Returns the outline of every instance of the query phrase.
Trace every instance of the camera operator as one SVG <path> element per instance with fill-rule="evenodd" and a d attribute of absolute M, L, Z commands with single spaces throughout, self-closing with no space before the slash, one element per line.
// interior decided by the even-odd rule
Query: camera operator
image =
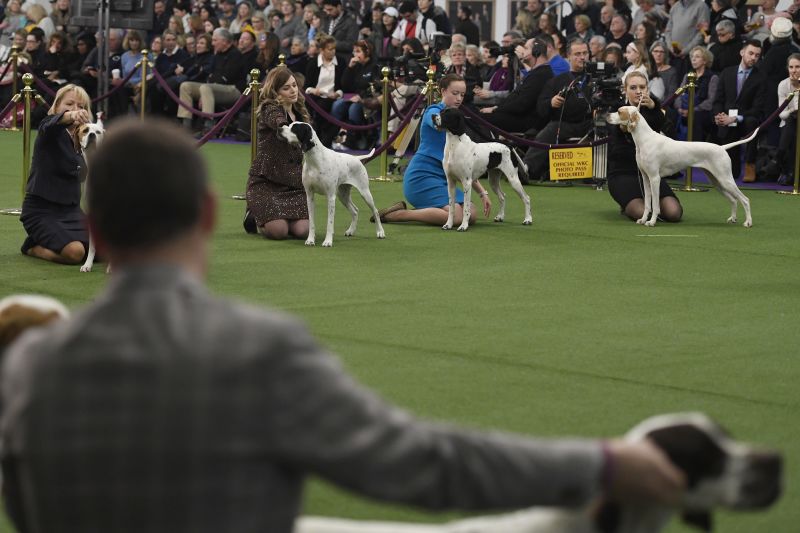
<path fill-rule="evenodd" d="M 539 97 L 537 107 L 538 114 L 550 120 L 535 137 L 536 141 L 549 144 L 562 143 L 572 137 L 582 137 L 590 131 L 592 126 L 590 85 L 584 73 L 589 54 L 588 44 L 581 40 L 572 40 L 567 46 L 570 71 L 550 79 L 546 84 Z M 545 179 L 547 172 L 548 150 L 535 147 L 530 147 L 524 158 L 531 179 Z"/>
<path fill-rule="evenodd" d="M 498 58 L 499 66 L 495 69 L 488 83 L 488 88 L 485 84 L 475 92 L 474 105 L 496 105 L 501 101 L 506 98 L 512 89 L 517 86 L 516 79 L 519 73 L 519 63 L 515 51 L 517 46 L 524 45 L 525 41 L 521 34 L 515 30 L 511 30 L 503 35 L 500 47 L 489 48 L 488 52 L 491 57 Z"/>
<path fill-rule="evenodd" d="M 526 131 L 531 128 L 540 128 L 544 126 L 544 119 L 538 114 L 536 109 L 539 96 L 548 80 L 553 79 L 553 73 L 548 61 L 546 52 L 547 46 L 544 40 L 537 38 L 527 40 L 524 46 L 518 46 L 516 50 L 517 56 L 527 69 L 527 74 L 522 84 L 513 90 L 508 97 L 496 106 L 481 109 L 485 119 L 489 122 L 507 131 L 515 132 Z"/>
<path fill-rule="evenodd" d="M 400 46 L 403 55 L 395 58 L 391 61 L 392 67 L 392 79 L 389 84 L 391 98 L 393 99 L 397 108 L 401 109 L 419 93 L 422 83 L 427 79 L 425 75 L 426 69 L 415 58 L 423 58 L 425 54 L 422 44 L 418 39 L 412 38 L 403 40 Z M 400 117 L 396 117 L 388 121 L 388 130 L 390 134 L 396 131 L 401 121 Z M 385 95 L 380 95 L 379 100 L 381 103 Z M 380 83 L 373 86 L 380 87 Z"/>
<path fill-rule="evenodd" d="M 621 127 L 609 127 L 608 160 L 608 189 L 613 199 L 619 204 L 622 214 L 633 220 L 639 220 L 644 214 L 643 185 L 636 162 L 636 146 L 630 134 L 622 131 Z M 649 95 L 648 81 L 645 75 L 639 71 L 633 71 L 626 76 L 624 90 L 627 105 L 639 106 L 639 111 L 650 127 L 657 132 L 662 130 L 666 120 L 657 99 Z M 671 222 L 678 222 L 682 216 L 682 207 L 669 185 L 662 178 L 660 186 L 660 219 Z"/>

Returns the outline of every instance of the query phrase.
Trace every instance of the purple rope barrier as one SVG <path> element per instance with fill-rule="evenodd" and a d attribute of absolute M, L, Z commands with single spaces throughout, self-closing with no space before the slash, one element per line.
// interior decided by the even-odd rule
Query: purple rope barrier
<path fill-rule="evenodd" d="M 103 95 L 98 96 L 91 100 L 92 104 L 97 103 L 110 97 L 117 92 L 122 89 L 133 76 L 137 71 L 138 69 L 134 68 L 127 76 L 122 79 L 121 83 Z"/>
<path fill-rule="evenodd" d="M 400 135 L 411 120 L 414 114 L 425 98 L 425 93 L 420 93 L 414 101 L 410 110 L 410 111 L 402 121 L 397 129 L 386 141 L 383 145 L 378 148 L 372 156 L 364 160 L 364 164 L 373 160 L 389 148 Z"/>
<path fill-rule="evenodd" d="M 13 107 L 16 111 L 15 107 L 15 103 L 13 99 L 8 102 L 8 103 L 2 111 L 0 111 L 0 122 L 5 119 L 6 115 L 10 112 Z"/>
<path fill-rule="evenodd" d="M 227 112 L 225 116 L 210 130 L 200 139 L 198 141 L 196 145 L 198 148 L 204 145 L 224 127 L 243 106 L 249 99 L 249 94 L 243 94 L 231 108 Z"/>
<path fill-rule="evenodd" d="M 583 147 L 592 147 L 608 143 L 608 138 L 606 137 L 589 142 L 576 144 L 551 144 L 528 140 L 511 134 L 490 123 L 481 117 L 479 114 L 465 106 L 461 107 L 465 114 L 478 121 L 483 126 L 495 132 L 516 144 L 546 149 L 574 148 Z"/>
<path fill-rule="evenodd" d="M 212 119 L 224 116 L 230 111 L 228 109 L 221 112 L 210 113 L 206 113 L 196 109 L 182 101 L 179 96 L 176 95 L 168 85 L 166 81 L 156 69 L 152 69 L 152 73 L 159 84 L 173 101 L 191 113 L 206 119 Z"/>
<path fill-rule="evenodd" d="M 304 95 L 306 96 L 305 100 L 310 106 L 313 109 L 323 118 L 328 122 L 346 130 L 361 131 L 371 130 L 380 126 L 380 122 L 366 125 L 355 125 L 343 122 L 340 121 L 325 111 L 314 99 L 313 95 Z"/>
<path fill-rule="evenodd" d="M 662 109 L 666 109 L 670 107 L 674 101 L 682 92 L 681 93 L 675 92 L 669 97 L 664 101 L 660 104 Z"/>
<path fill-rule="evenodd" d="M 1 80 L 5 77 L 12 65 L 12 63 L 11 59 L 7 59 L 6 65 L 3 71 L 0 75 L 0 80 Z"/>

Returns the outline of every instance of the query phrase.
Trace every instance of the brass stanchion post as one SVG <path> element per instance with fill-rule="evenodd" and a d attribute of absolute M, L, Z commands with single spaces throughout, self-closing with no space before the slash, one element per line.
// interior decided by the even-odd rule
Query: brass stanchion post
<path fill-rule="evenodd" d="M 279 65 L 277 66 L 286 66 L 285 63 L 286 58 L 285 54 L 282 53 L 278 55 Z"/>
<path fill-rule="evenodd" d="M 148 50 L 144 48 L 141 52 L 141 74 L 140 105 L 140 117 L 141 121 L 144 121 L 146 108 L 146 93 L 147 79 L 148 57 Z"/>
<path fill-rule="evenodd" d="M 15 105 L 14 113 L 16 114 L 16 104 L 21 97 L 24 103 L 23 130 L 23 151 L 21 196 L 24 201 L 30 167 L 30 121 L 31 99 L 35 97 L 35 91 L 30 87 L 34 82 L 33 74 L 25 73 L 22 78 L 25 86 L 20 93 L 15 95 L 12 99 Z M 16 216 L 21 216 L 21 208 L 0 209 L 0 214 Z"/>
<path fill-rule="evenodd" d="M 259 101 L 259 92 L 260 84 L 259 82 L 260 72 L 257 68 L 250 71 L 251 115 L 251 162 L 255 159 L 257 146 L 257 117 Z"/>
<path fill-rule="evenodd" d="M 389 77 L 390 69 L 385 66 L 381 69 L 383 95 L 381 109 L 380 145 L 384 146 L 388 138 L 388 116 L 389 100 L 391 96 L 389 92 Z M 386 149 L 380 155 L 380 166 L 379 175 L 373 179 L 376 181 L 393 181 L 388 172 L 388 154 Z"/>
<path fill-rule="evenodd" d="M 688 101 L 687 130 L 687 142 L 693 142 L 694 111 L 694 100 L 697 76 L 694 71 L 689 71 L 687 75 Z M 679 190 L 686 192 L 703 192 L 707 190 L 694 187 L 692 183 L 693 169 L 691 166 L 686 168 L 684 186 Z"/>
<path fill-rule="evenodd" d="M 778 194 L 791 195 L 795 196 L 800 195 L 800 116 L 800 112 L 796 112 L 796 128 L 795 151 L 794 174 L 794 183 L 792 191 L 777 191 Z M 795 91 L 788 96 L 788 99 L 795 98 L 800 98 L 799 91 Z"/>

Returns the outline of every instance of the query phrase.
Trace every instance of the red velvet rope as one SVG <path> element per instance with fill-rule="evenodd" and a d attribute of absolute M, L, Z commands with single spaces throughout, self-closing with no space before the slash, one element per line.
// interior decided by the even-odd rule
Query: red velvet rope
<path fill-rule="evenodd" d="M 206 113 L 194 108 L 180 99 L 168 85 L 166 81 L 156 69 L 153 69 L 152 71 L 156 80 L 172 100 L 191 113 L 206 119 L 211 119 L 225 116 L 229 110 L 225 110 L 220 112 L 210 113 Z"/>
<path fill-rule="evenodd" d="M 222 119 L 198 141 L 196 145 L 198 148 L 202 146 L 218 133 L 238 112 L 249 99 L 249 95 L 243 94 L 231 108 L 230 108 Z M 255 132 L 251 132 L 252 135 L 255 135 Z"/>
<path fill-rule="evenodd" d="M 15 107 L 15 103 L 12 98 L 8 103 L 2 111 L 0 111 L 0 121 L 2 121 L 11 110 L 11 109 Z"/>
<path fill-rule="evenodd" d="M 371 161 L 387 150 L 400 135 L 411 120 L 417 110 L 425 99 L 425 94 L 421 92 L 413 102 L 409 112 L 399 125 L 396 131 L 388 138 L 384 144 L 380 146 L 372 156 L 364 160 L 364 163 Z"/>

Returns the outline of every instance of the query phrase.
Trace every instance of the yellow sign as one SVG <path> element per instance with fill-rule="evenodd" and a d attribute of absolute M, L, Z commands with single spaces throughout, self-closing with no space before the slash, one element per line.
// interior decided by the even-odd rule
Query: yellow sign
<path fill-rule="evenodd" d="M 591 178 L 593 175 L 592 147 L 582 147 L 580 148 L 573 148 L 551 149 L 549 153 L 550 181 Z"/>

